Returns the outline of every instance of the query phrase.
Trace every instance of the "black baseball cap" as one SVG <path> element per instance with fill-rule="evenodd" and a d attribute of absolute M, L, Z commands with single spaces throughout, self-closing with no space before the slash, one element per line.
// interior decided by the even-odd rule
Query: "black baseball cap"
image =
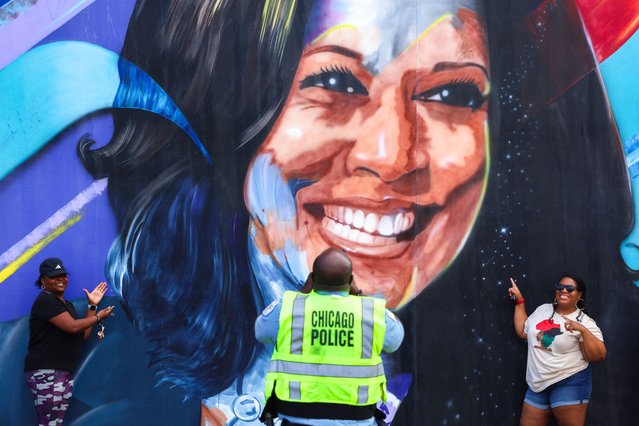
<path fill-rule="evenodd" d="M 40 276 L 46 276 L 50 278 L 62 275 L 68 274 L 62 262 L 59 258 L 48 258 L 43 261 L 40 265 L 39 270 Z"/>

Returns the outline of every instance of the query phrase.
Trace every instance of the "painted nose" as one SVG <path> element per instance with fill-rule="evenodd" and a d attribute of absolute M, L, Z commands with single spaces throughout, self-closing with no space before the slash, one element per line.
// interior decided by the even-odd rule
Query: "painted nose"
<path fill-rule="evenodd" d="M 404 96 L 399 88 L 392 87 L 385 90 L 379 95 L 378 102 L 371 102 L 364 114 L 364 118 L 360 129 L 347 157 L 346 166 L 349 172 L 355 174 L 372 174 L 387 182 L 394 182 L 428 166 L 429 158 L 425 148 L 427 140 L 417 140 L 417 118 L 414 104 Z M 419 135 L 427 134 L 427 129 L 419 128 Z M 418 126 L 427 126 L 421 121 Z"/>

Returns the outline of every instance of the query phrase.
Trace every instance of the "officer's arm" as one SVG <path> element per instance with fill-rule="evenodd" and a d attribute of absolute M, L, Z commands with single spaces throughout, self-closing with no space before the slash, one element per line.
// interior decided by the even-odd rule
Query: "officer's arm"
<path fill-rule="evenodd" d="M 404 330 L 400 320 L 392 313 L 388 310 L 386 310 L 385 320 L 386 324 L 386 331 L 382 350 L 385 352 L 393 352 L 397 350 L 401 344 L 403 340 L 404 336 Z"/>
<path fill-rule="evenodd" d="M 267 307 L 257 319 L 255 323 L 255 337 L 259 342 L 267 344 L 276 344 L 279 327 L 279 319 L 281 307 L 280 301 L 275 301 Z"/>

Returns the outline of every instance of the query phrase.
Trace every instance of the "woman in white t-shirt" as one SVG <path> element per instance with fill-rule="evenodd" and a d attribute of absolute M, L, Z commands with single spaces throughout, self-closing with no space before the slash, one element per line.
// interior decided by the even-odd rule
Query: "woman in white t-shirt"
<path fill-rule="evenodd" d="M 525 396 L 520 421 L 522 426 L 547 424 L 551 411 L 559 425 L 584 425 L 592 385 L 591 372 L 588 363 L 601 361 L 605 358 L 606 350 L 601 331 L 594 321 L 584 312 L 586 287 L 582 279 L 572 275 L 564 275 L 555 286 L 555 297 L 553 302 L 539 306 L 530 316 L 527 315 L 522 294 L 512 277 L 509 294 L 515 300 L 514 325 L 517 335 L 528 342 L 528 351 L 526 379 L 529 387 Z"/>

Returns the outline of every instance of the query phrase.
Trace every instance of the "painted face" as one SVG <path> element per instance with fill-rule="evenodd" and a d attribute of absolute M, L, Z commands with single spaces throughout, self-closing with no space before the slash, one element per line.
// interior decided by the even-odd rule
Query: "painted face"
<path fill-rule="evenodd" d="M 289 263 L 288 268 L 302 283 L 315 257 L 330 245 L 345 250 L 352 260 L 356 283 L 367 294 L 382 294 L 391 306 L 397 306 L 415 296 L 449 265 L 462 246 L 474 222 L 484 190 L 487 164 L 486 97 L 489 90 L 487 55 L 483 28 L 475 12 L 464 8 L 441 14 L 440 6 L 451 2 L 434 2 L 437 7 L 420 6 L 420 11 L 395 12 L 402 8 L 374 11 L 367 1 L 365 13 L 343 5 L 349 2 L 330 2 L 344 7 L 333 17 L 326 11 L 310 15 L 324 17 L 307 28 L 308 40 L 283 111 L 252 164 L 246 187 L 246 204 L 252 216 L 251 234 L 260 253 L 271 255 L 277 264 Z M 362 20 L 362 12 L 374 18 Z"/>

